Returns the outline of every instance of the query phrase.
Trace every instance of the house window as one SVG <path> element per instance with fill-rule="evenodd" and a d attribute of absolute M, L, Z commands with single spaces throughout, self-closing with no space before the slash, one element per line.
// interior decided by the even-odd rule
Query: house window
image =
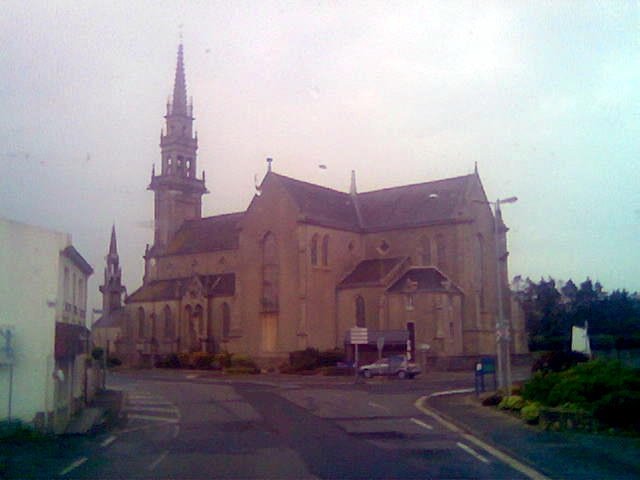
<path fill-rule="evenodd" d="M 150 337 L 152 338 L 156 338 L 156 314 L 152 313 L 149 318 L 149 327 Z"/>
<path fill-rule="evenodd" d="M 265 236 L 262 243 L 263 249 L 263 266 L 262 271 L 263 275 L 262 290 L 262 306 L 264 311 L 278 311 L 279 281 L 279 273 L 278 250 L 277 244 L 275 236 L 272 232 L 268 232 Z"/>
<path fill-rule="evenodd" d="M 356 321 L 356 327 L 366 327 L 365 306 L 365 302 L 362 296 L 358 295 L 355 299 Z"/>
<path fill-rule="evenodd" d="M 138 337 L 140 338 L 144 338 L 145 336 L 145 313 L 143 308 L 139 306 L 138 310 L 137 321 L 138 333 Z"/>
<path fill-rule="evenodd" d="M 328 260 L 329 240 L 329 236 L 325 235 L 323 239 L 322 246 L 322 264 L 325 266 L 329 265 L 328 264 Z"/>
<path fill-rule="evenodd" d="M 230 307 L 226 302 L 221 305 L 222 327 L 222 337 L 226 339 L 230 336 L 230 332 L 231 328 L 230 327 L 231 320 Z"/>
<path fill-rule="evenodd" d="M 406 297 L 406 310 L 411 311 L 409 310 L 414 310 L 414 295 L 412 294 L 407 294 Z"/>
<path fill-rule="evenodd" d="M 313 265 L 317 265 L 318 263 L 318 242 L 319 238 L 318 234 L 314 234 L 311 240 L 311 264 Z"/>

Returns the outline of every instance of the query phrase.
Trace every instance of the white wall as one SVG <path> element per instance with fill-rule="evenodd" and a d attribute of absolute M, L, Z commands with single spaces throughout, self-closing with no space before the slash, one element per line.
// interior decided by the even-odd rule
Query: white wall
<path fill-rule="evenodd" d="M 12 417 L 31 422 L 37 412 L 53 411 L 54 382 L 52 378 L 56 312 L 62 302 L 62 287 L 59 282 L 60 252 L 72 242 L 69 235 L 23 224 L 0 218 L 0 324 L 15 325 L 15 349 L 16 355 L 13 378 Z M 8 412 L 9 372 L 8 366 L 0 366 L 0 419 L 6 419 Z"/>

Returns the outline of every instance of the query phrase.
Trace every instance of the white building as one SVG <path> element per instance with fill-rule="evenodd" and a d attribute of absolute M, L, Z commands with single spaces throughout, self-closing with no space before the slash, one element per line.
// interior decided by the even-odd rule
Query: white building
<path fill-rule="evenodd" d="M 72 415 L 91 399 L 96 384 L 90 364 L 90 343 L 89 332 L 85 325 L 87 314 L 87 280 L 94 270 L 72 245 L 70 235 L 0 218 L 0 334 L 0 398 L 0 420 L 9 418 L 22 420 L 40 428 L 58 433 L 63 431 Z"/>

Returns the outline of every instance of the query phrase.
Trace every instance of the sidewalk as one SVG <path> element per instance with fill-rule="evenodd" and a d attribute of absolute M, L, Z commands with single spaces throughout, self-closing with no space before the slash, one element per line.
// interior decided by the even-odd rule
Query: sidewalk
<path fill-rule="evenodd" d="M 124 399 L 123 391 L 106 389 L 97 392 L 90 405 L 80 411 L 69 423 L 64 434 L 75 435 L 79 434 L 83 435 L 94 431 L 98 429 L 108 429 L 115 425 L 119 420 L 123 405 Z"/>
<path fill-rule="evenodd" d="M 426 405 L 460 428 L 551 478 L 574 479 L 640 479 L 640 439 L 634 438 L 571 432 L 554 432 L 527 425 L 522 420 L 488 407 L 482 406 L 473 394 L 434 397 L 428 398 Z"/>

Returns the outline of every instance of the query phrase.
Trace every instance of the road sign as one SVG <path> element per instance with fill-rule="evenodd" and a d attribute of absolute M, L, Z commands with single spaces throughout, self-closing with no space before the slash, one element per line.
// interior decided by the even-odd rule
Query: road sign
<path fill-rule="evenodd" d="M 0 325 L 0 365 L 13 365 L 15 360 L 14 347 L 15 327 L 12 325 Z"/>
<path fill-rule="evenodd" d="M 351 344 L 357 345 L 358 344 L 368 344 L 368 329 L 363 327 L 352 327 L 350 330 L 350 336 Z"/>

